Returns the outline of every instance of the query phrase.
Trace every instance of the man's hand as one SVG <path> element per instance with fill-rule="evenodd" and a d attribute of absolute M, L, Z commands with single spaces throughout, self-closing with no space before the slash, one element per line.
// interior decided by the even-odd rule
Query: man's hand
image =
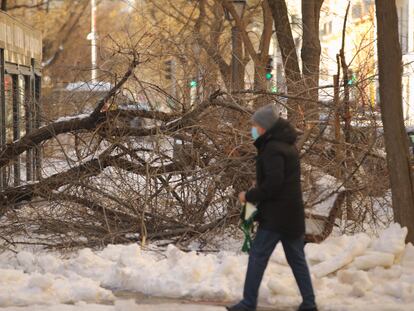
<path fill-rule="evenodd" d="M 246 202 L 246 192 L 240 192 L 238 196 L 240 203 L 242 203 L 242 204 Z"/>

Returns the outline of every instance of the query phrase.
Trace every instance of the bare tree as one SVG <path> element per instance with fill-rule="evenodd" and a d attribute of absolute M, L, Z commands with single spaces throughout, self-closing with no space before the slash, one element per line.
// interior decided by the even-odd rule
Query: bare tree
<path fill-rule="evenodd" d="M 81 1 L 77 2 L 70 6 L 69 13 L 67 19 L 63 21 L 57 34 L 59 34 L 54 38 L 47 38 L 45 41 L 43 50 L 44 56 L 44 68 L 50 67 L 52 65 L 58 60 L 67 43 L 70 39 L 76 27 L 78 26 L 80 18 L 81 18 L 90 2 L 86 0 Z"/>
<path fill-rule="evenodd" d="M 270 43 L 272 36 L 272 17 L 268 1 L 266 0 L 262 2 L 263 28 L 259 43 L 258 51 L 257 52 L 254 43 L 248 35 L 247 26 L 243 18 L 239 17 L 233 5 L 228 0 L 221 0 L 223 7 L 230 12 L 235 21 L 235 23 L 240 32 L 240 37 L 244 44 L 246 52 L 250 57 L 254 64 L 254 89 L 257 91 L 266 91 L 267 87 L 266 77 L 265 79 L 266 72 L 266 68 L 269 58 L 269 53 Z M 258 98 L 255 102 L 255 104 L 260 106 L 261 103 L 266 102 L 266 97 L 262 98 Z M 240 78 L 244 78 L 245 73 L 243 71 Z"/>
<path fill-rule="evenodd" d="M 276 0 L 269 2 L 275 25 L 276 34 L 283 61 L 286 80 L 287 91 L 291 94 L 303 94 L 307 96 L 308 101 L 299 103 L 290 99 L 290 103 L 293 108 L 304 113 L 311 112 L 311 108 L 318 99 L 319 72 L 321 48 L 319 38 L 319 28 L 320 10 L 324 0 L 302 0 L 302 20 L 303 38 L 301 54 L 302 66 L 302 73 L 301 70 L 295 44 L 292 34 L 292 30 L 288 14 L 287 4 L 285 0 Z"/>
<path fill-rule="evenodd" d="M 45 6 L 46 4 L 46 10 L 52 0 L 46 0 L 34 3 L 31 1 L 28 3 L 23 3 L 15 1 L 14 4 L 10 4 L 7 0 L 1 0 L 0 2 L 1 4 L 0 8 L 4 11 L 9 11 L 19 9 L 27 9 L 40 8 Z"/>
<path fill-rule="evenodd" d="M 303 41 L 301 53 L 303 75 L 305 84 L 308 89 L 308 96 L 312 99 L 316 101 L 318 100 L 319 71 L 321 50 L 321 46 L 319 38 L 319 24 L 321 7 L 324 0 L 302 0 L 302 14 L 303 36 Z"/>
<path fill-rule="evenodd" d="M 376 0 L 376 12 L 378 28 L 378 49 L 379 69 L 380 99 L 381 113 L 384 129 L 385 141 L 385 145 L 390 176 L 392 195 L 392 200 L 395 220 L 409 229 L 408 240 L 414 243 L 414 180 L 410 165 L 407 136 L 405 131 L 402 107 L 402 56 L 398 32 L 398 19 L 395 1 L 385 0 Z"/>
<path fill-rule="evenodd" d="M 276 34 L 283 61 L 288 93 L 295 94 L 297 90 L 297 85 L 301 80 L 301 76 L 299 62 L 293 37 L 287 7 L 285 0 L 277 0 L 269 2 L 275 24 Z"/>
<path fill-rule="evenodd" d="M 335 223 L 346 233 L 364 230 L 367 223 L 382 226 L 388 224 L 392 217 L 386 220 L 377 212 L 380 204 L 387 213 L 389 204 L 384 195 L 389 188 L 382 138 L 376 128 L 376 111 L 368 111 L 362 127 L 352 126 L 348 142 L 331 131 L 333 117 L 344 104 L 345 74 L 337 76 L 335 105 L 327 105 L 312 98 L 304 82 L 306 74 L 301 72 L 291 31 L 284 34 L 279 27 L 278 40 L 284 39 L 292 50 L 283 48 L 285 66 L 289 60 L 292 77 L 287 94 L 266 92 L 264 84 L 256 84 L 255 89 L 231 94 L 222 91 L 230 79 L 228 25 L 223 16 L 223 3 L 234 14 L 230 1 L 209 0 L 197 1 L 152 0 L 146 2 L 143 21 L 148 24 L 148 11 L 153 10 L 155 15 L 150 33 L 145 26 L 142 31 L 118 33 L 110 30 L 110 35 L 101 46 L 103 61 L 107 64 L 102 71 L 102 80 L 116 84 L 108 94 L 94 97 L 90 91 L 88 103 L 70 113 L 60 110 L 52 116 L 45 110 L 43 126 L 0 148 L 0 168 L 8 166 L 30 149 L 44 146 L 42 177 L 39 181 L 28 183 L 24 176 L 21 185 L 8 187 L 0 191 L 0 236 L 18 244 L 21 234 L 31 235 L 25 240 L 53 247 L 70 247 L 142 240 L 166 240 L 184 245 L 193 238 L 205 238 L 209 231 L 237 224 L 239 211 L 234 194 L 249 187 L 254 177 L 254 152 L 247 126 L 252 109 L 243 103 L 257 102 L 261 95 L 273 101 L 289 98 L 296 106 L 307 108 L 308 102 L 327 113 L 327 120 L 312 120 L 312 130 L 305 130 L 297 145 L 302 157 L 306 212 L 323 227 L 318 235 L 307 236 L 308 240 L 319 241 L 329 235 Z M 251 1 L 244 17 L 234 21 L 242 31 L 245 48 L 243 62 L 253 60 L 256 72 L 255 83 L 263 82 L 263 65 L 267 59 L 273 19 L 267 6 L 277 4 L 286 9 L 285 1 Z M 175 59 L 177 63 L 177 84 L 189 93 L 188 78 L 201 68 L 202 96 L 175 96 L 169 89 L 161 69 L 165 59 Z M 77 101 L 73 91 L 64 96 L 48 98 L 55 107 L 76 105 Z M 311 215 L 312 208 L 327 200 L 335 202 L 329 216 Z M 263 18 L 264 29 L 261 36 L 253 37 L 250 30 L 254 18 Z M 347 213 L 340 213 L 346 196 L 350 199 L 356 219 L 349 219 Z M 363 102 L 364 81 L 360 81 L 352 90 L 358 104 Z M 288 14 L 286 10 L 275 23 L 290 29 Z M 324 189 L 319 187 L 322 178 L 335 181 Z M 151 109 L 142 109 L 135 99 L 143 100 Z M 292 118 L 308 118 L 293 110 Z M 140 21 L 130 26 L 135 31 L 142 25 Z M 86 3 L 82 0 L 73 14 L 79 16 L 78 9 Z M 345 133 L 338 118 L 338 134 Z M 64 61 L 59 56 L 50 69 Z M 52 56 L 60 41 L 56 44 L 47 55 Z M 73 23 L 68 21 L 64 33 L 68 32 Z M 317 26 L 309 26 L 317 37 Z M 345 150 L 349 150 L 346 165 L 344 160 Z M 197 41 L 200 48 L 193 50 L 192 46 Z M 319 12 L 308 13 L 317 19 Z M 78 66 L 76 71 L 85 72 L 85 68 Z M 126 99 L 124 93 L 130 94 L 132 101 Z M 354 114 L 351 120 L 357 122 L 358 115 Z M 63 113 L 72 117 L 60 119 Z M 343 167 L 341 175 L 337 173 L 339 167 Z M 44 92 L 43 103 L 48 96 Z M 316 50 L 313 61 L 318 58 Z"/>

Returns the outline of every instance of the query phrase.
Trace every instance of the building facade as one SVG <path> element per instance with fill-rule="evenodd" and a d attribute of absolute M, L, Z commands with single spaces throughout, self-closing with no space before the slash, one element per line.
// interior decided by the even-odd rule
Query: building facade
<path fill-rule="evenodd" d="M 0 147 L 2 148 L 15 141 L 39 127 L 41 122 L 40 113 L 40 93 L 42 50 L 42 40 L 41 33 L 32 29 L 4 12 L 0 12 Z M 41 164 L 41 150 L 37 148 L 32 148 L 17 157 L 10 165 L 0 168 L 0 189 L 39 179 Z"/>
<path fill-rule="evenodd" d="M 404 115 L 407 125 L 414 126 L 414 0 L 396 0 L 397 7 L 399 18 L 399 29 L 404 68 L 402 81 L 403 83 L 403 109 Z"/>

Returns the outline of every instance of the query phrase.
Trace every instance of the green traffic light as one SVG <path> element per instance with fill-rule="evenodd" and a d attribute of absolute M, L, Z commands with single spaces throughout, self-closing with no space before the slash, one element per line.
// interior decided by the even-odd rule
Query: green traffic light
<path fill-rule="evenodd" d="M 198 81 L 192 80 L 190 82 L 190 87 L 192 88 L 197 87 L 198 83 L 196 82 Z"/>
<path fill-rule="evenodd" d="M 271 80 L 273 76 L 271 73 L 266 73 L 266 80 Z"/>
<path fill-rule="evenodd" d="M 356 84 L 357 80 L 357 78 L 355 74 L 352 74 L 352 76 L 350 80 L 349 78 L 348 85 L 352 85 L 351 86 L 355 84 Z"/>

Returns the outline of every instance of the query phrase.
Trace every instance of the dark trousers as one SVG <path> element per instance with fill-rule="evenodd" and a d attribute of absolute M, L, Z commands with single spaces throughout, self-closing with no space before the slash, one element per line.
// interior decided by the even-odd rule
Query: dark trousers
<path fill-rule="evenodd" d="M 315 307 L 315 298 L 309 271 L 305 257 L 304 248 L 304 241 L 303 237 L 294 239 L 289 239 L 278 233 L 266 230 L 259 229 L 252 245 L 249 256 L 249 260 L 244 288 L 244 299 L 239 303 L 252 310 L 256 310 L 259 288 L 269 259 L 279 241 L 281 241 L 285 252 L 286 258 L 291 268 L 303 299 L 300 308 L 310 308 Z"/>

